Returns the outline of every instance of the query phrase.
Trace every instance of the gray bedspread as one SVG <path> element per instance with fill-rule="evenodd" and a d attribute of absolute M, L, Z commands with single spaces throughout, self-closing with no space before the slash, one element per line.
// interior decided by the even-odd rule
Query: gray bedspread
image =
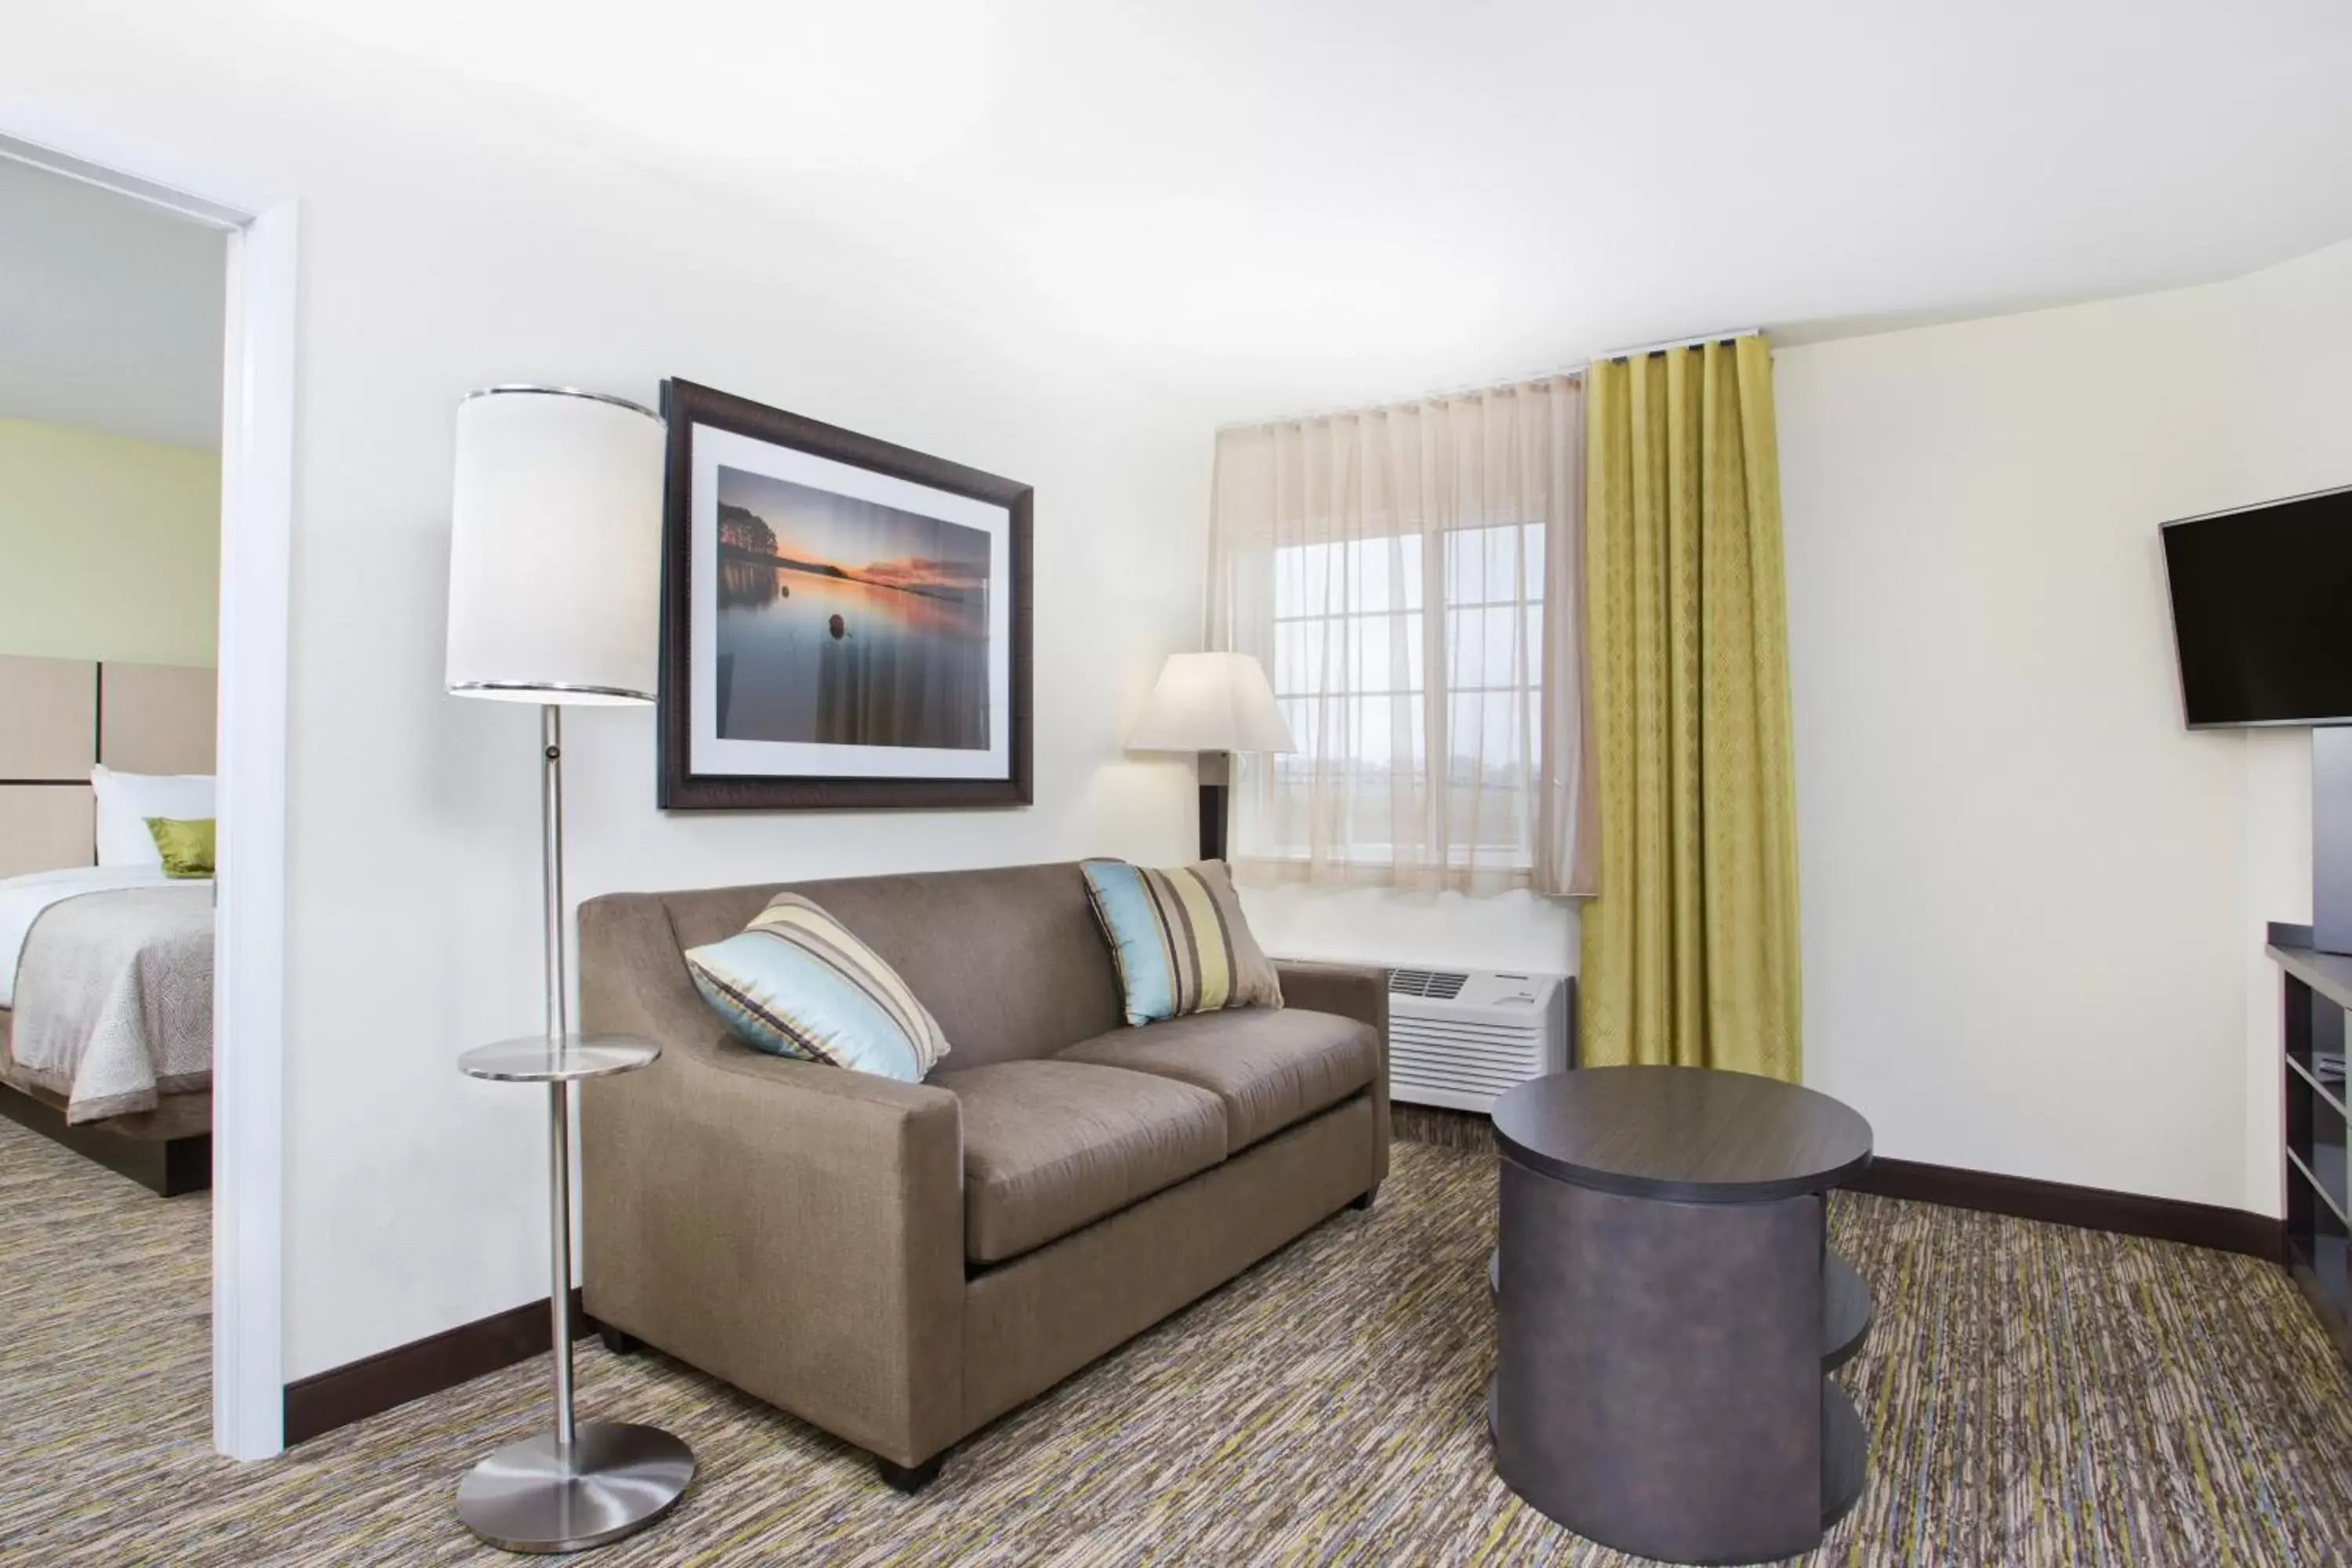
<path fill-rule="evenodd" d="M 58 902 L 41 913 L 27 937 L 19 965 L 8 1048 L 13 1074 L 68 1098 L 69 1123 L 154 1108 L 158 1095 L 207 1088 L 211 1070 L 214 905 L 210 882 L 91 892 Z"/>

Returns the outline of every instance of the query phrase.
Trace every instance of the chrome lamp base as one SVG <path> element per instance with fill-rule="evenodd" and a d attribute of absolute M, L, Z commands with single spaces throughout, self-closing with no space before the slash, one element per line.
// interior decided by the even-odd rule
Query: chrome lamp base
<path fill-rule="evenodd" d="M 578 1426 L 568 1465 L 559 1458 L 552 1435 L 536 1436 L 502 1448 L 467 1472 L 458 1489 L 457 1507 L 461 1521 L 482 1541 L 509 1552 L 555 1553 L 583 1550 L 619 1539 L 659 1519 L 678 1500 L 695 1475 L 696 1462 L 686 1444 L 665 1431 L 644 1425 L 590 1423 Z"/>

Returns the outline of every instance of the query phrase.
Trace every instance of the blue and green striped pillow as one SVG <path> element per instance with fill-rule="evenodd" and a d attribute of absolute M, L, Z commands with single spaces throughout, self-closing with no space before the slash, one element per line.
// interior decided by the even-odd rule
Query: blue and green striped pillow
<path fill-rule="evenodd" d="M 1206 861 L 1171 869 L 1150 869 L 1111 858 L 1081 862 L 1093 910 L 1109 944 L 1124 992 L 1126 1020 L 1132 1026 L 1228 1007 L 1283 1005 L 1278 977 L 1250 933 L 1223 862 Z"/>
<path fill-rule="evenodd" d="M 688 949 L 684 955 L 697 987 L 740 1040 L 764 1051 L 912 1082 L 920 1081 L 950 1048 L 935 1019 L 887 962 L 814 902 L 796 893 L 778 893 L 743 931 L 715 943 Z"/>

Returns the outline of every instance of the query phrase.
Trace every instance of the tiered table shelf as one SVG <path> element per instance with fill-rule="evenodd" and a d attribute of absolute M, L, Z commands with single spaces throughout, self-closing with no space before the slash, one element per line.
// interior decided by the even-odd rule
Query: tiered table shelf
<path fill-rule="evenodd" d="M 1640 1555 L 1689 1563 L 1774 1560 L 1809 1552 L 1859 1498 L 1867 1479 L 1867 1433 L 1851 1400 L 1829 1374 L 1858 1352 L 1871 1326 L 1873 1304 L 1862 1278 L 1826 1244 L 1824 1193 L 1856 1175 L 1871 1158 L 1871 1131 L 1862 1117 L 1825 1095 L 1749 1075 L 1668 1068 L 1584 1069 L 1521 1085 L 1497 1103 L 1494 1120 L 1502 1159 L 1500 1243 L 1487 1270 L 1498 1310 L 1500 1355 L 1487 1402 L 1499 1475 L 1529 1504 L 1591 1540 Z"/>

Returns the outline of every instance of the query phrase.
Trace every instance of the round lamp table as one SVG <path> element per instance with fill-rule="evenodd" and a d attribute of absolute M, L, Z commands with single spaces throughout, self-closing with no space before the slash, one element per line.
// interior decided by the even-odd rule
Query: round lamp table
<path fill-rule="evenodd" d="M 1866 1436 L 1852 1403 L 1827 1373 L 1860 1348 L 1872 1310 L 1861 1279 L 1826 1247 L 1824 1193 L 1855 1176 L 1872 1159 L 1872 1130 L 1859 1114 L 1826 1095 L 1763 1077 L 1692 1068 L 1626 1067 L 1575 1070 L 1523 1083 L 1498 1100 L 1492 1117 L 1501 1157 L 1499 1249 L 1494 1270 L 1501 1352 L 1489 1407 L 1500 1478 L 1528 1504 L 1586 1538 L 1638 1555 L 1696 1564 L 1773 1561 L 1810 1552 L 1860 1496 L 1866 1466 Z"/>
<path fill-rule="evenodd" d="M 551 1433 L 509 1445 L 479 1462 L 461 1481 L 457 1502 L 461 1521 L 485 1542 L 511 1552 L 568 1552 L 614 1541 L 650 1523 L 674 1505 L 694 1478 L 696 1464 L 688 1447 L 672 1435 L 649 1426 L 574 1422 L 572 1350 L 569 1083 L 644 1068 L 659 1058 L 660 1047 L 649 1040 L 627 1036 L 568 1034 L 558 1037 L 530 1037 L 475 1047 L 460 1057 L 460 1069 L 472 1078 L 550 1086 L 554 1426 Z"/>

